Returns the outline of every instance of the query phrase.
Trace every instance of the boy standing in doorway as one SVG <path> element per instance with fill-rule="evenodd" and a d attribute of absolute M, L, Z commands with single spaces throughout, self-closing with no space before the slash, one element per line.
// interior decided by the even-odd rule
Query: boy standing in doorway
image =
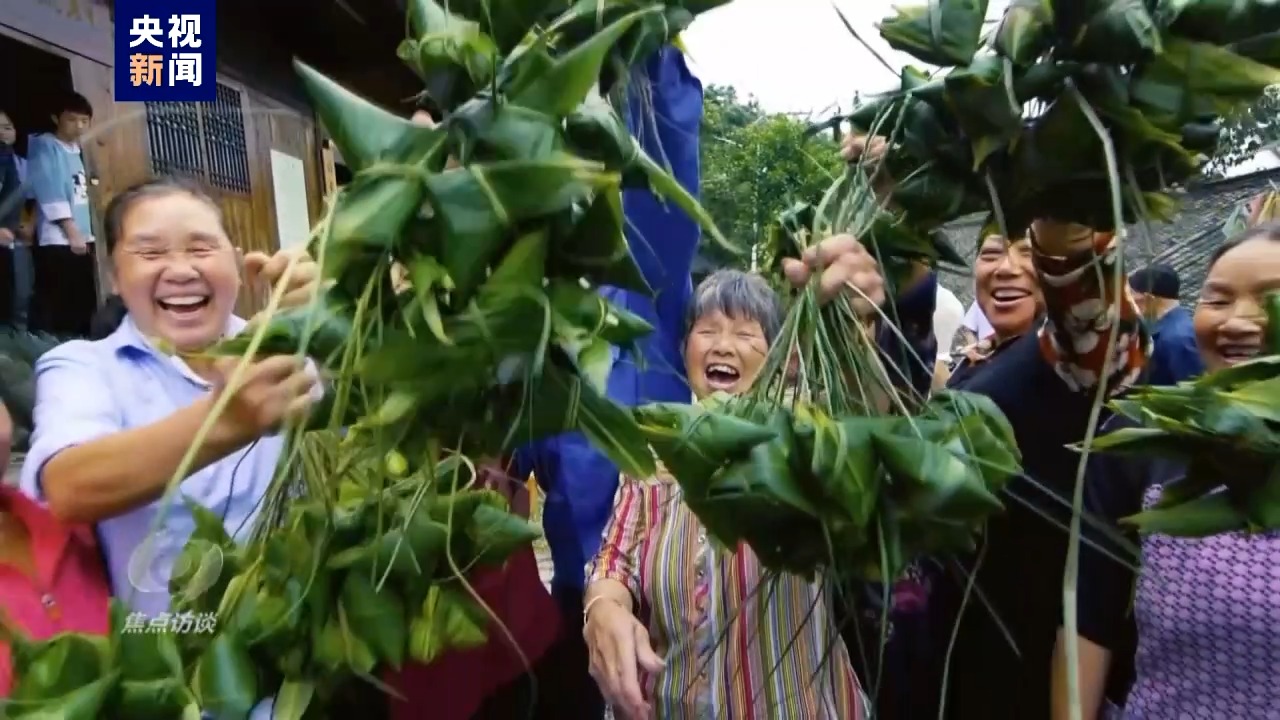
<path fill-rule="evenodd" d="M 52 133 L 33 136 L 30 141 L 28 164 L 29 180 L 37 202 L 37 244 L 34 255 L 36 275 L 33 324 L 41 330 L 60 336 L 85 337 L 89 332 L 91 319 L 97 305 L 95 252 L 89 211 L 88 186 L 79 140 L 92 120 L 93 110 L 85 97 L 69 91 L 60 100 L 52 117 L 55 127 Z"/>

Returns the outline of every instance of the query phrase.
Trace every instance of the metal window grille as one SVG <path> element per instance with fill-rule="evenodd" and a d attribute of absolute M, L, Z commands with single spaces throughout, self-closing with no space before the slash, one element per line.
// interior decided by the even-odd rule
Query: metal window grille
<path fill-rule="evenodd" d="M 250 193 L 250 180 L 248 164 L 246 138 L 240 93 L 234 89 L 219 83 L 215 102 L 204 107 L 204 139 L 207 175 L 210 184 L 223 189 L 243 193 Z"/>
<path fill-rule="evenodd" d="M 246 194 L 251 191 L 246 138 L 240 93 L 233 88 L 218 83 L 216 100 L 212 103 L 150 102 L 146 105 L 148 137 L 153 172 L 158 175 L 182 175 L 198 178 L 219 189 Z"/>

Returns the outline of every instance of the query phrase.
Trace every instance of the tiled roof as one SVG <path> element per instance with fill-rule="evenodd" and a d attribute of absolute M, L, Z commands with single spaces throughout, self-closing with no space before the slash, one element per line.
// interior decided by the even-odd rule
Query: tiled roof
<path fill-rule="evenodd" d="M 1280 169 L 1269 169 L 1242 176 L 1192 185 L 1180 193 L 1181 208 L 1173 220 L 1167 223 L 1151 223 L 1149 228 L 1130 225 L 1125 259 L 1129 268 L 1137 269 L 1154 259 L 1172 265 L 1180 275 L 1184 303 L 1192 305 L 1204 278 L 1208 256 L 1224 239 L 1223 226 L 1240 204 L 1256 194 L 1271 189 L 1273 183 L 1280 184 Z M 973 259 L 976 255 L 978 237 L 984 218 L 981 214 L 954 221 L 943 228 L 961 255 Z M 941 277 L 942 284 L 952 290 L 967 307 L 973 298 L 972 278 L 947 274 Z"/>

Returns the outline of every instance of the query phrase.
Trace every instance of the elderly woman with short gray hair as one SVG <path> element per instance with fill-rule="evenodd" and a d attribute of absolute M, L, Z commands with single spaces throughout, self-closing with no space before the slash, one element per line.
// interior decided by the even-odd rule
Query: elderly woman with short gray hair
<path fill-rule="evenodd" d="M 796 576 L 783 576 L 775 583 L 768 581 L 756 557 L 746 545 L 728 551 L 709 542 L 704 527 L 681 498 L 680 486 L 660 467 L 655 478 L 622 477 L 601 549 L 589 567 L 584 631 L 591 654 L 591 671 L 617 714 L 633 719 L 693 720 L 711 717 L 796 718 L 806 720 L 858 720 L 863 717 L 863 697 L 848 656 L 824 602 L 821 586 Z M 741 393 L 751 388 L 782 323 L 779 298 L 760 276 L 724 269 L 705 279 L 694 292 L 684 349 L 687 373 L 696 401 L 718 392 Z"/>

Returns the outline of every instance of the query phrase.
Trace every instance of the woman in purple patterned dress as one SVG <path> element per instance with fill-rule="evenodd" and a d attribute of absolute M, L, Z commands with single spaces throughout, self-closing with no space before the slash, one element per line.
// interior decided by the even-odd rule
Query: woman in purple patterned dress
<path fill-rule="evenodd" d="M 1280 716 L 1280 532 L 1256 533 L 1236 532 L 1198 539 L 1151 534 L 1141 538 L 1141 560 L 1127 566 L 1098 550 L 1082 545 L 1079 593 L 1079 683 L 1084 719 L 1091 720 L 1111 714 L 1129 720 L 1262 720 Z M 1280 224 L 1270 223 L 1255 227 L 1223 245 L 1213 256 L 1193 319 L 1197 340 L 1206 368 L 1210 371 L 1252 358 L 1263 351 L 1266 332 L 1265 295 L 1280 290 Z M 1110 520 L 1134 513 L 1158 500 L 1164 485 L 1186 474 L 1179 463 L 1157 459 L 1098 456 L 1087 484 L 1086 510 Z M 1134 681 L 1122 708 L 1106 707 L 1108 670 L 1124 660 L 1124 639 L 1129 623 L 1136 623 L 1137 637 Z M 1054 720 L 1068 719 L 1063 642 L 1060 634 L 1054 674 Z M 1133 565 L 1140 565 L 1135 587 Z"/>

